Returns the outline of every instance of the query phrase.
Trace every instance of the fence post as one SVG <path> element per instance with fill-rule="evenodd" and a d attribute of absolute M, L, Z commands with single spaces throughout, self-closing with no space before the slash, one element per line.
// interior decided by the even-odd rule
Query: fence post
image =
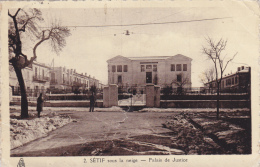
<path fill-rule="evenodd" d="M 109 107 L 116 106 L 118 106 L 118 86 L 115 84 L 110 84 L 109 87 Z"/>
<path fill-rule="evenodd" d="M 107 86 L 105 86 L 103 90 L 103 107 L 109 107 L 109 87 Z"/>
<path fill-rule="evenodd" d="M 155 86 L 154 89 L 154 94 L 155 98 L 154 107 L 155 107 L 159 108 L 160 106 L 160 86 Z"/>
<path fill-rule="evenodd" d="M 149 107 L 153 107 L 155 106 L 154 102 L 155 104 L 155 96 L 154 85 L 152 84 L 147 84 L 146 87 L 146 106 Z"/>

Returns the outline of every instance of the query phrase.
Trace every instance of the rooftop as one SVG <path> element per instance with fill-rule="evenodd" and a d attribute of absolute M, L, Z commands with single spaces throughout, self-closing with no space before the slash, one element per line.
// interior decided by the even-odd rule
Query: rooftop
<path fill-rule="evenodd" d="M 148 56 L 146 57 L 125 57 L 131 60 L 155 60 L 153 59 L 159 60 L 157 59 L 163 60 L 167 59 L 173 56 Z"/>

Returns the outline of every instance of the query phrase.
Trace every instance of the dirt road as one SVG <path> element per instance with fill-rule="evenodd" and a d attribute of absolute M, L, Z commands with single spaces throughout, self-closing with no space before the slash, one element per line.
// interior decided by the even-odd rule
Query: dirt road
<path fill-rule="evenodd" d="M 130 138 L 128 137 L 138 136 L 163 133 L 171 132 L 170 130 L 162 127 L 162 123 L 166 121 L 161 117 L 166 116 L 173 115 L 173 113 L 147 113 L 105 112 L 94 112 L 94 113 L 78 111 L 76 112 L 61 112 L 66 113 L 77 120 L 77 122 L 73 122 L 63 127 L 52 132 L 46 137 L 33 141 L 23 146 L 10 151 L 12 155 L 27 155 L 31 152 L 35 152 L 29 156 L 38 155 L 45 155 L 46 150 L 58 149 L 62 147 L 69 147 L 74 145 L 83 144 L 99 141 L 111 141 L 117 139 L 121 139 L 119 140 Z"/>

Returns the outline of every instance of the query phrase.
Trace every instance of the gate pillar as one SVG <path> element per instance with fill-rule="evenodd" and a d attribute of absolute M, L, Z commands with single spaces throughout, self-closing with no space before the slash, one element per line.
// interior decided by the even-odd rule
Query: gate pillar
<path fill-rule="evenodd" d="M 154 107 L 155 107 L 159 108 L 160 106 L 160 86 L 155 86 L 154 88 L 154 92 L 155 100 L 154 98 L 155 103 L 154 101 Z"/>
<path fill-rule="evenodd" d="M 112 84 L 110 85 L 109 86 L 109 107 L 116 106 L 118 106 L 118 86 L 116 84 Z"/>
<path fill-rule="evenodd" d="M 154 85 L 152 84 L 147 84 L 146 87 L 146 106 L 149 107 L 154 107 Z"/>
<path fill-rule="evenodd" d="M 146 106 L 149 107 L 160 107 L 160 87 L 158 86 L 156 86 L 152 84 L 147 84 L 146 87 Z"/>
<path fill-rule="evenodd" d="M 103 107 L 109 107 L 109 87 L 107 86 L 106 85 L 103 89 Z"/>

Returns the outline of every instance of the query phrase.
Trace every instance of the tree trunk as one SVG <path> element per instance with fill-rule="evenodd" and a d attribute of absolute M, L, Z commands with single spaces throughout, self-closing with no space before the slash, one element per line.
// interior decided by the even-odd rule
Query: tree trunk
<path fill-rule="evenodd" d="M 22 118 L 27 118 L 29 117 L 28 112 L 28 104 L 26 90 L 23 77 L 22 74 L 22 72 L 20 68 L 18 67 L 17 62 L 18 61 L 13 61 L 12 64 L 14 68 L 19 84 L 20 88 L 21 98 L 21 118 L 24 119 Z"/>
<path fill-rule="evenodd" d="M 219 107 L 220 103 L 219 105 L 220 93 L 220 84 L 221 83 L 217 82 L 217 119 L 219 119 Z"/>

